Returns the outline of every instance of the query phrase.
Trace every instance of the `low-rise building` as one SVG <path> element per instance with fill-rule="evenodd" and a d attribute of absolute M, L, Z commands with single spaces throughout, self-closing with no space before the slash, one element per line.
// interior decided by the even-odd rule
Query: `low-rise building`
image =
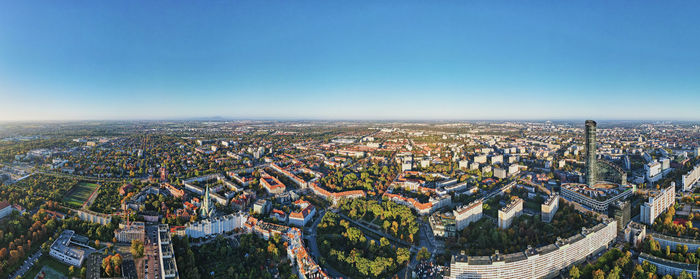
<path fill-rule="evenodd" d="M 130 224 L 124 225 L 120 224 L 120 226 L 114 233 L 115 237 L 118 242 L 125 243 L 130 243 L 134 240 L 138 240 L 143 242 L 145 238 L 145 224 L 142 222 L 133 222 Z"/>
<path fill-rule="evenodd" d="M 447 212 L 443 213 L 436 213 L 432 214 L 429 218 L 429 223 L 433 232 L 434 236 L 438 237 L 447 238 L 451 238 L 456 236 L 456 224 L 455 215 L 451 212 Z"/>
<path fill-rule="evenodd" d="M 699 278 L 698 277 L 698 265 L 689 263 L 673 261 L 671 260 L 660 258 L 643 252 L 639 254 L 638 261 L 640 265 L 644 262 L 648 262 L 656 266 L 658 274 L 669 274 L 674 276 L 678 276 L 685 271 L 695 279 Z"/>
<path fill-rule="evenodd" d="M 76 235 L 74 231 L 70 230 L 64 230 L 55 241 L 51 244 L 49 255 L 54 258 L 64 263 L 78 267 L 80 267 L 86 255 L 86 252 L 90 253 L 93 249 L 87 245 L 88 238 Z"/>

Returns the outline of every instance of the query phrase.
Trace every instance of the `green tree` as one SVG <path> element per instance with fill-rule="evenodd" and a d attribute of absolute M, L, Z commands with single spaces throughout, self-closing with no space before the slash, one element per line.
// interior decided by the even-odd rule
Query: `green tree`
<path fill-rule="evenodd" d="M 418 260 L 425 260 L 430 259 L 431 255 L 431 254 L 426 247 L 422 247 L 418 252 L 416 258 Z"/>
<path fill-rule="evenodd" d="M 143 256 L 144 254 L 144 244 L 142 241 L 135 239 L 133 239 L 131 244 L 130 251 L 135 258 L 139 258 Z"/>
<path fill-rule="evenodd" d="M 398 248 L 397 251 L 397 262 L 400 264 L 402 264 L 406 262 L 410 259 L 410 251 L 406 248 Z"/>
<path fill-rule="evenodd" d="M 593 272 L 593 279 L 605 279 L 605 272 L 600 269 L 597 269 L 597 270 Z"/>
<path fill-rule="evenodd" d="M 679 275 L 678 279 L 692 279 L 692 277 L 688 272 L 684 271 Z"/>
<path fill-rule="evenodd" d="M 571 279 L 576 279 L 580 278 L 581 275 L 579 270 L 577 266 L 573 266 L 569 272 L 569 277 L 573 278 Z"/>

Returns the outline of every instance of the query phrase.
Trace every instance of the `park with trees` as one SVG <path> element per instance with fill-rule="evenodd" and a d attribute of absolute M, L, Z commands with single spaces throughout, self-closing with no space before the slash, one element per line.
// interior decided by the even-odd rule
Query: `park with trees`
<path fill-rule="evenodd" d="M 380 202 L 375 200 L 357 199 L 345 199 L 340 202 L 338 206 L 341 212 L 352 219 L 361 221 L 386 233 L 392 236 L 410 243 L 412 243 L 417 240 L 417 234 L 419 229 L 416 217 L 409 207 L 399 204 L 389 200 L 384 200 Z"/>
<path fill-rule="evenodd" d="M 236 240 L 232 240 L 220 235 L 208 242 L 199 246 L 191 245 L 188 238 L 173 237 L 173 244 L 181 278 L 201 279 L 216 278 L 296 278 L 287 256 L 285 243 L 279 235 L 272 235 L 268 241 L 255 234 L 243 234 Z"/>
<path fill-rule="evenodd" d="M 382 236 L 378 239 L 367 235 L 333 212 L 327 212 L 318 226 L 318 235 L 317 242 L 323 258 L 322 263 L 326 262 L 345 275 L 351 278 L 387 278 L 396 273 L 410 260 L 410 249 L 403 247 L 398 247 Z"/>

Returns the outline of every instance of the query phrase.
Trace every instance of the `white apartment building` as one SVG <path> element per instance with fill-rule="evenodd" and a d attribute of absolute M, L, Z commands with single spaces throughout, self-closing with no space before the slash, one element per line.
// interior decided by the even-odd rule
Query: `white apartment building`
<path fill-rule="evenodd" d="M 695 183 L 697 183 L 700 178 L 700 164 L 698 164 L 686 174 L 681 176 L 681 180 L 683 191 L 690 191 Z"/>
<path fill-rule="evenodd" d="M 516 198 L 503 208 L 498 211 L 498 228 L 505 229 L 509 227 L 514 219 L 522 214 L 524 201 L 521 198 Z"/>
<path fill-rule="evenodd" d="M 555 277 L 560 271 L 575 263 L 583 261 L 589 255 L 603 251 L 607 248 L 608 244 L 615 240 L 617 233 L 617 222 L 611 219 L 605 218 L 603 222 L 591 228 L 582 230 L 582 232 L 567 239 L 562 239 L 553 244 L 512 254 L 488 256 L 476 256 L 456 255 L 451 258 L 450 273 L 447 278 L 456 279 L 466 279 L 511 278 L 515 279 L 524 278 L 548 278 Z"/>
<path fill-rule="evenodd" d="M 160 252 L 158 254 L 160 269 L 161 278 L 168 279 L 178 279 L 179 277 L 174 251 L 172 246 L 170 233 L 169 230 L 169 225 L 165 224 L 159 224 L 158 227 L 157 237 L 158 241 L 157 241 Z"/>
<path fill-rule="evenodd" d="M 513 176 L 519 173 L 520 172 L 519 165 L 517 164 L 511 164 L 508 168 L 508 176 Z"/>
<path fill-rule="evenodd" d="M 483 206 L 483 201 L 479 199 L 465 206 L 461 206 L 452 211 L 455 218 L 456 227 L 458 231 L 459 231 L 467 227 L 470 223 L 478 221 L 482 218 Z"/>
<path fill-rule="evenodd" d="M 674 261 L 661 258 L 648 254 L 644 253 L 640 253 L 638 260 L 639 264 L 641 264 L 645 261 L 649 262 L 657 267 L 657 273 L 662 274 L 668 274 L 678 277 L 682 272 L 687 272 L 692 278 L 697 279 L 698 277 L 698 265 L 681 262 Z"/>
<path fill-rule="evenodd" d="M 120 228 L 114 231 L 115 237 L 118 242 L 125 243 L 131 243 L 132 240 L 139 240 L 143 242 L 145 238 L 145 226 L 144 222 L 134 222 L 128 225 L 124 225 L 120 224 Z"/>
<path fill-rule="evenodd" d="M 501 179 L 503 179 L 507 177 L 507 174 L 506 169 L 500 168 L 495 168 L 494 167 L 493 172 L 494 177 Z"/>
<path fill-rule="evenodd" d="M 547 223 L 551 222 L 555 214 L 558 209 L 559 201 L 559 194 L 555 194 L 550 196 L 549 197 L 541 206 L 541 218 L 543 222 L 547 222 Z"/>
<path fill-rule="evenodd" d="M 646 171 L 645 175 L 648 182 L 653 183 L 660 180 L 662 177 L 661 170 L 662 164 L 657 161 L 653 161 L 645 165 L 645 169 Z"/>
<path fill-rule="evenodd" d="M 477 155 L 473 157 L 475 158 L 472 160 L 476 163 L 483 164 L 487 162 L 487 155 L 483 154 L 481 155 Z"/>
<path fill-rule="evenodd" d="M 491 164 L 496 164 L 503 163 L 503 155 L 499 155 L 494 155 L 490 157 Z"/>
<path fill-rule="evenodd" d="M 188 224 L 185 229 L 185 234 L 190 237 L 194 238 L 198 238 L 221 234 L 232 231 L 236 228 L 242 228 L 248 217 L 246 214 L 240 213 L 235 213 L 227 215 L 203 220 Z"/>
<path fill-rule="evenodd" d="M 653 224 L 654 220 L 663 212 L 675 203 L 675 185 L 672 185 L 658 192 L 649 197 L 649 200 L 642 205 L 640 211 L 640 221 L 644 223 L 649 225 Z"/>

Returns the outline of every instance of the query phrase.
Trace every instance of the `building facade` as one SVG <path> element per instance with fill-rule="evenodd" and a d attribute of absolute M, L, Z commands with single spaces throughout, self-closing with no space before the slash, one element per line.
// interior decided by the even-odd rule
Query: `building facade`
<path fill-rule="evenodd" d="M 541 206 L 541 218 L 543 222 L 547 222 L 547 223 L 551 222 L 554 217 L 555 214 L 558 209 L 559 203 L 559 194 L 555 194 L 550 196 L 549 197 Z"/>
<path fill-rule="evenodd" d="M 691 278 L 698 279 L 698 265 L 681 262 L 674 261 L 661 258 L 645 253 L 641 253 L 638 258 L 639 265 L 646 261 L 656 266 L 657 268 L 657 273 L 662 274 L 668 274 L 678 277 L 681 273 L 686 272 L 693 277 Z"/>
<path fill-rule="evenodd" d="M 658 216 L 671 206 L 675 205 L 675 187 L 676 186 L 672 185 L 668 187 L 649 197 L 649 200 L 642 205 L 640 209 L 640 221 L 650 226 Z"/>
<path fill-rule="evenodd" d="M 470 223 L 475 222 L 481 219 L 483 215 L 483 200 L 477 200 L 465 206 L 458 207 L 453 211 L 453 215 L 455 219 L 456 229 L 458 231 L 460 231 L 467 227 Z"/>
<path fill-rule="evenodd" d="M 516 198 L 503 208 L 498 211 L 498 228 L 505 229 L 509 227 L 514 219 L 522 214 L 524 201 L 521 198 Z"/>
<path fill-rule="evenodd" d="M 616 238 L 617 225 L 616 221 L 605 218 L 603 222 L 589 229 L 583 229 L 581 233 L 566 239 L 559 240 L 554 244 L 513 254 L 488 256 L 476 256 L 454 255 L 451 260 L 450 267 L 450 273 L 447 278 L 455 279 L 498 278 L 542 278 L 555 277 L 559 272 L 572 264 L 582 262 L 591 254 L 604 251 Z"/>
<path fill-rule="evenodd" d="M 221 234 L 232 231 L 237 228 L 242 228 L 248 217 L 246 214 L 240 213 L 236 213 L 227 215 L 203 220 L 188 224 L 185 229 L 185 234 L 192 238 L 201 238 Z"/>
<path fill-rule="evenodd" d="M 597 182 L 596 173 L 597 173 L 596 152 L 597 145 L 596 144 L 596 129 L 597 123 L 592 120 L 585 120 L 585 139 L 586 155 L 585 159 L 586 167 L 586 182 L 589 186 L 593 186 Z"/>
<path fill-rule="evenodd" d="M 157 237 L 159 250 L 158 256 L 159 260 L 161 278 L 168 279 L 178 279 L 179 275 L 175 258 L 174 251 L 172 246 L 169 225 L 165 224 L 159 224 L 158 227 Z"/>

